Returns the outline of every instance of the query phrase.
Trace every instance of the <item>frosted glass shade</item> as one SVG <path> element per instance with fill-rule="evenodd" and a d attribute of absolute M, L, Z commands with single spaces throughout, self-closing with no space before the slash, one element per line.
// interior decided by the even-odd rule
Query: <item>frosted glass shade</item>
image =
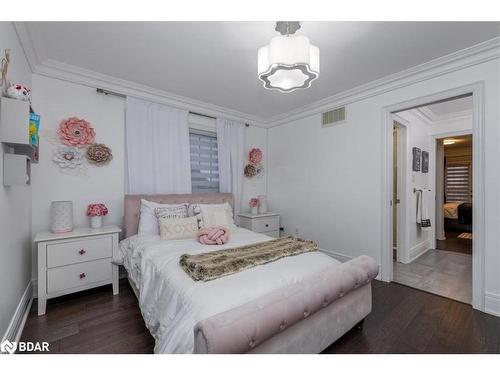
<path fill-rule="evenodd" d="M 51 232 L 56 233 L 62 233 L 69 232 L 73 230 L 73 205 L 71 201 L 52 201 L 51 204 L 51 209 L 50 228 Z"/>
<path fill-rule="evenodd" d="M 312 81 L 319 77 L 319 48 L 310 44 L 309 38 L 302 36 L 278 36 L 271 39 L 270 44 L 263 47 L 258 50 L 258 73 L 259 79 L 263 81 L 265 88 L 272 89 L 276 89 L 283 92 L 290 92 L 300 88 L 306 88 L 310 87 Z"/>

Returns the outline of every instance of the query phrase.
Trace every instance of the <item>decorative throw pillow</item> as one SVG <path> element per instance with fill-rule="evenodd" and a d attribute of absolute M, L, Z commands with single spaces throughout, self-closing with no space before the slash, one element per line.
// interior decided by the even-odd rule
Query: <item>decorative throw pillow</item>
<path fill-rule="evenodd" d="M 158 220 L 154 212 L 155 208 L 164 207 L 176 207 L 180 206 L 187 207 L 187 203 L 177 204 L 164 204 L 148 201 L 144 199 L 141 199 L 140 214 L 139 224 L 138 231 L 138 235 L 159 235 L 159 225 Z"/>
<path fill-rule="evenodd" d="M 174 240 L 181 239 L 196 238 L 198 230 L 198 223 L 196 217 L 188 217 L 184 218 L 159 218 L 160 230 L 160 238 L 163 240 Z"/>
<path fill-rule="evenodd" d="M 164 218 L 170 219 L 179 218 L 184 218 L 188 217 L 187 205 L 178 205 L 180 206 L 164 207 L 159 207 L 155 208 L 154 212 L 157 219 Z"/>
<path fill-rule="evenodd" d="M 227 202 L 222 204 L 199 204 L 192 209 L 195 214 L 199 208 L 200 213 L 198 214 L 199 220 L 199 227 L 218 226 L 223 226 L 229 228 L 234 227 L 233 215 L 233 211 L 231 206 Z"/>

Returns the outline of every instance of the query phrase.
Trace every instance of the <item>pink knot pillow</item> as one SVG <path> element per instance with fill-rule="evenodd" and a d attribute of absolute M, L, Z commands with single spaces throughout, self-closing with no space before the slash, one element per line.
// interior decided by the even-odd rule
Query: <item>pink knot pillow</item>
<path fill-rule="evenodd" d="M 210 227 L 205 227 L 199 230 L 197 234 L 198 241 L 202 244 L 209 245 L 221 245 L 227 243 L 229 239 L 229 229 L 225 227 L 221 226 L 208 226 Z"/>

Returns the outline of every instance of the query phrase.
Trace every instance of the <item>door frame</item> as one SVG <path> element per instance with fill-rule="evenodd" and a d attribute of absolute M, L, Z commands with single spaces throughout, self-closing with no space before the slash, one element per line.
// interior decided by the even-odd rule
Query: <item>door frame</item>
<path fill-rule="evenodd" d="M 392 243 L 392 208 L 390 204 L 393 192 L 393 177 L 392 168 L 393 156 L 392 147 L 393 113 L 414 108 L 435 102 L 443 101 L 452 98 L 472 94 L 473 98 L 472 126 L 473 144 L 473 166 L 474 170 L 473 179 L 473 249 L 472 290 L 473 294 L 472 303 L 473 308 L 484 311 L 485 297 L 485 251 L 484 247 L 485 241 L 485 215 L 484 210 L 485 204 L 484 159 L 484 81 L 475 83 L 439 92 L 386 106 L 382 108 L 381 137 L 381 155 L 382 159 L 381 182 L 381 250 L 381 279 L 390 282 L 393 278 Z"/>
<path fill-rule="evenodd" d="M 439 139 L 451 137 L 455 137 L 467 135 L 473 135 L 472 130 L 468 130 L 450 131 L 446 132 L 438 133 L 430 135 L 430 143 L 429 174 L 430 185 L 429 187 L 431 191 L 431 202 L 430 213 L 431 217 L 436 221 L 436 177 L 436 163 L 437 141 Z M 436 225 L 432 225 L 431 230 L 431 248 L 436 249 Z M 474 177 L 474 169 L 473 171 L 473 179 Z"/>
<path fill-rule="evenodd" d="M 408 178 L 408 148 L 407 150 L 409 131 L 409 122 L 396 114 L 392 114 L 392 120 L 400 125 L 400 130 L 398 134 L 398 153 L 400 158 L 398 166 L 397 187 L 397 192 L 396 196 L 399 198 L 400 202 L 397 207 L 397 260 L 404 262 L 408 255 L 410 246 L 409 239 L 409 233 L 408 228 L 409 222 L 409 218 L 407 206 L 408 200 L 407 194 Z"/>

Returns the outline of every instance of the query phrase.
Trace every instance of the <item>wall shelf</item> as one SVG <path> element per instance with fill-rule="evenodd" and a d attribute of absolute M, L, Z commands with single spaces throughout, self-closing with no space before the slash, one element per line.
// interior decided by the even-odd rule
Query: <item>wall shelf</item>
<path fill-rule="evenodd" d="M 29 102 L 4 97 L 0 97 L 0 142 L 4 145 L 3 172 L 3 186 L 21 186 L 30 184 L 31 174 L 31 162 L 36 163 L 38 160 L 38 146 L 31 144 L 30 129 L 30 115 L 31 107 Z"/>
<path fill-rule="evenodd" d="M 21 155 L 4 153 L 3 160 L 3 186 L 26 186 L 30 185 L 31 175 L 31 160 L 25 155 Z"/>
<path fill-rule="evenodd" d="M 30 113 L 32 109 L 29 102 L 4 97 L 0 97 L 0 142 L 12 149 L 14 154 L 27 155 L 33 163 L 38 163 L 38 147 L 32 144 L 29 133 L 30 121 Z"/>

